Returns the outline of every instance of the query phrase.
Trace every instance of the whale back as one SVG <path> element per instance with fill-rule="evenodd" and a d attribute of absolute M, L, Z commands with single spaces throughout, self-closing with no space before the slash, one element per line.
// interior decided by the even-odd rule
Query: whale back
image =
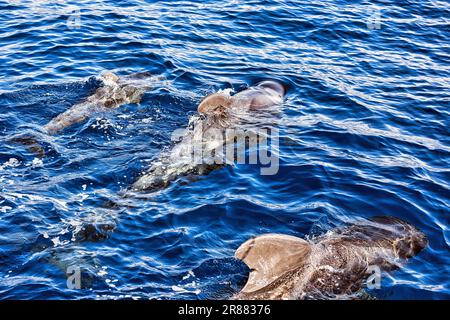
<path fill-rule="evenodd" d="M 144 71 L 142 72 L 138 72 L 127 75 L 122 77 L 122 79 L 129 80 L 140 80 L 150 78 L 154 77 L 152 76 L 154 75 L 150 72 L 148 71 Z"/>
<path fill-rule="evenodd" d="M 249 240 L 242 244 L 235 252 L 235 258 L 243 261 L 251 270 L 247 283 L 241 292 L 246 293 L 254 292 L 265 287 L 277 279 L 284 274 L 303 265 L 311 253 L 311 248 L 309 243 L 303 239 L 292 236 L 279 234 L 265 234 Z"/>

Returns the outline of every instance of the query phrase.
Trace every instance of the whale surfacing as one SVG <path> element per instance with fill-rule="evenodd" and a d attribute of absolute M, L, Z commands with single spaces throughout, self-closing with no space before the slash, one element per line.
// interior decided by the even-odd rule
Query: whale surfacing
<path fill-rule="evenodd" d="M 145 93 L 153 87 L 155 80 L 159 80 L 162 78 L 153 76 L 148 72 L 142 72 L 120 77 L 110 71 L 102 73 L 101 78 L 104 85 L 98 89 L 94 94 L 90 96 L 80 103 L 73 106 L 69 109 L 52 119 L 49 123 L 44 126 L 44 129 L 47 134 L 55 134 L 74 124 L 82 122 L 86 120 L 93 114 L 97 112 L 102 112 L 117 108 L 124 104 L 139 103 Z"/>
<path fill-rule="evenodd" d="M 405 221 L 392 217 L 376 217 L 364 223 L 356 223 L 347 227 L 330 231 L 310 241 L 292 236 L 277 234 L 265 234 L 249 240 L 244 243 L 236 250 L 235 257 L 245 262 L 251 270 L 246 285 L 233 299 L 255 299 L 259 300 L 274 299 L 292 299 L 336 298 L 356 293 L 362 289 L 364 282 L 370 275 L 370 267 L 377 267 L 381 270 L 392 271 L 399 268 L 404 261 L 416 255 L 427 246 L 427 240 L 424 234 Z"/>
<path fill-rule="evenodd" d="M 154 76 L 149 72 L 140 72 L 120 77 L 108 71 L 101 74 L 100 79 L 103 83 L 103 86 L 97 89 L 94 94 L 88 97 L 55 117 L 43 127 L 43 133 L 47 135 L 54 135 L 75 124 L 84 122 L 94 114 L 98 112 L 103 112 L 115 109 L 125 104 L 139 103 L 146 92 L 154 87 L 155 83 L 164 79 L 164 76 Z M 41 159 L 45 156 L 45 150 L 38 136 L 34 134 L 20 134 L 11 138 L 10 141 L 24 146 L 32 153 Z"/>
<path fill-rule="evenodd" d="M 267 108 L 282 103 L 286 92 L 284 86 L 275 81 L 267 80 L 268 81 L 263 81 L 234 95 L 231 95 L 227 92 L 219 92 L 209 95 L 202 100 L 198 107 L 198 112 L 205 114 L 209 114 L 221 108 L 223 109 L 232 108 L 243 110 L 250 110 L 254 111 L 260 109 Z"/>
<path fill-rule="evenodd" d="M 192 163 L 192 152 L 200 150 L 204 154 L 211 154 L 211 150 L 217 149 L 221 145 L 234 142 L 216 139 L 214 132 L 221 132 L 239 125 L 240 120 L 233 112 L 250 114 L 259 110 L 282 104 L 286 92 L 284 86 L 274 81 L 264 81 L 259 83 L 233 95 L 223 91 L 208 95 L 199 103 L 198 108 L 199 117 L 191 119 L 192 128 L 187 130 L 185 136 L 167 152 L 161 154 L 145 173 L 139 177 L 132 187 L 132 191 L 155 191 L 166 187 L 173 181 L 182 176 L 193 176 L 204 175 L 216 169 L 224 167 L 225 161 L 221 164 L 209 163 L 210 158 L 202 159 L 202 163 Z"/>

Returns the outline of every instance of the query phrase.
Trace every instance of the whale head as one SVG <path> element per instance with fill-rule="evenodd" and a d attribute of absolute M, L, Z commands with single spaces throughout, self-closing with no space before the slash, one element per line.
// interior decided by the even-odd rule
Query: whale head
<path fill-rule="evenodd" d="M 286 93 L 286 90 L 284 86 L 280 83 L 275 81 L 268 80 L 266 81 L 259 82 L 257 86 L 267 89 L 269 89 L 279 94 L 280 97 L 284 97 Z"/>
<path fill-rule="evenodd" d="M 376 216 L 363 223 L 356 223 L 337 232 L 345 242 L 352 242 L 354 243 L 363 242 L 375 247 L 377 246 L 391 249 L 396 258 L 407 259 L 414 257 L 427 246 L 428 242 L 425 234 L 417 229 L 412 225 L 407 222 L 395 217 L 389 216 Z"/>

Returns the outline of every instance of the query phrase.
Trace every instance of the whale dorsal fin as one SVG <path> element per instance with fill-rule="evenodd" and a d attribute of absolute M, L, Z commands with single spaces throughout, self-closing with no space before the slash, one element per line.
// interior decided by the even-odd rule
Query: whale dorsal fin
<path fill-rule="evenodd" d="M 268 285 L 287 272 L 304 264 L 311 251 L 310 244 L 306 241 L 300 238 L 292 236 L 279 234 L 265 234 L 249 240 L 242 244 L 235 252 L 235 257 L 245 262 L 251 270 L 248 280 L 241 292 L 253 292 L 263 288 Z"/>
<path fill-rule="evenodd" d="M 216 109 L 221 107 L 224 108 L 228 108 L 230 107 L 232 103 L 233 97 L 230 96 L 229 93 L 223 92 L 218 92 L 209 95 L 202 100 L 198 107 L 198 112 L 205 114 L 206 114 L 210 113 Z"/>

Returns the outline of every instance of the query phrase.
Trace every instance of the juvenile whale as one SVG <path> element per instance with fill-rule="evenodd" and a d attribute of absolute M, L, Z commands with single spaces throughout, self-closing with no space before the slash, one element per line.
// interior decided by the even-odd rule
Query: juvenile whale
<path fill-rule="evenodd" d="M 244 113 L 248 112 L 252 113 L 263 109 L 282 104 L 286 91 L 283 85 L 274 81 L 263 81 L 232 96 L 227 92 L 218 92 L 205 97 L 198 106 L 199 116 L 191 118 L 191 122 L 188 129 L 177 143 L 167 152 L 161 153 L 151 166 L 132 186 L 132 191 L 156 190 L 165 187 L 180 176 L 195 175 L 203 175 L 223 166 L 224 164 L 209 163 L 209 159 L 202 159 L 202 163 L 194 162 L 191 154 L 200 148 L 203 154 L 208 154 L 219 146 L 229 142 L 217 139 L 217 135 L 213 130 L 222 130 L 239 125 L 239 119 L 232 114 L 235 112 Z"/>
<path fill-rule="evenodd" d="M 235 257 L 245 262 L 251 270 L 247 283 L 241 291 L 232 298 L 237 299 L 295 299 L 334 298 L 345 297 L 362 289 L 364 282 L 371 273 L 371 267 L 377 267 L 381 270 L 392 271 L 399 268 L 404 261 L 415 256 L 427 246 L 427 239 L 424 234 L 408 223 L 397 218 L 384 216 L 374 218 L 364 223 L 356 223 L 350 226 L 330 231 L 312 240 L 306 240 L 292 236 L 280 234 L 269 234 L 258 236 L 243 243 L 235 252 Z"/>
<path fill-rule="evenodd" d="M 66 111 L 57 116 L 44 126 L 44 131 L 48 134 L 55 134 L 74 124 L 82 122 L 89 118 L 93 113 L 102 112 L 117 108 L 125 104 L 140 103 L 144 93 L 152 88 L 156 80 L 162 79 L 160 77 L 156 77 L 148 72 L 142 72 L 120 77 L 111 72 L 104 72 L 101 76 L 104 86 L 100 87 L 94 94 L 90 96 L 80 103 L 76 104 Z"/>

